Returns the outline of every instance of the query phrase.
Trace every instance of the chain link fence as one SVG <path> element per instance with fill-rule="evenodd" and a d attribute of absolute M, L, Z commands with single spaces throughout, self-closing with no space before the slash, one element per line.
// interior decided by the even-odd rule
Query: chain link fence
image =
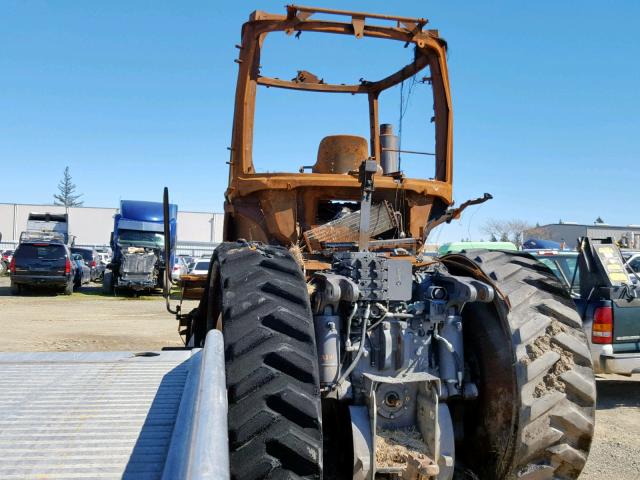
<path fill-rule="evenodd" d="M 215 249 L 219 243 L 192 242 L 182 242 L 178 241 L 176 247 L 176 254 L 179 255 L 189 256 L 198 258 L 203 257 L 210 257 Z M 100 252 L 107 252 L 111 253 L 111 249 L 109 245 L 101 244 L 74 244 L 73 247 L 94 249 Z M 10 242 L 0 242 L 0 251 L 11 250 L 15 250 L 19 242 L 8 241 Z"/>

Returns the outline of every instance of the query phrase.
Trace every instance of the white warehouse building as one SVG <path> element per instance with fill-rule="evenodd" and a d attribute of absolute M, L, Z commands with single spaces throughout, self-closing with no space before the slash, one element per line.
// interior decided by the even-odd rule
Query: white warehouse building
<path fill-rule="evenodd" d="M 118 208 L 87 207 L 69 207 L 68 211 L 69 217 L 69 232 L 75 239 L 76 245 L 93 245 L 97 246 L 108 245 L 113 226 L 113 217 L 118 212 Z M 223 213 L 178 211 L 177 230 L 179 247 L 189 245 L 206 247 L 222 242 L 223 218 Z M 0 203 L 0 230 L 2 244 L 18 243 L 21 232 L 25 230 L 29 213 L 65 213 L 65 207 L 52 205 L 30 204 Z"/>

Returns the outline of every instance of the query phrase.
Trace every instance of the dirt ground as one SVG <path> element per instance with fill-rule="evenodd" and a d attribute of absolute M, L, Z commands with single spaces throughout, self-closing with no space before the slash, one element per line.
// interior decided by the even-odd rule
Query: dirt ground
<path fill-rule="evenodd" d="M 161 296 L 125 297 L 107 297 L 102 295 L 98 285 L 88 286 L 68 297 L 63 295 L 34 294 L 18 297 L 10 296 L 8 277 L 0 277 L 0 351 L 146 351 L 182 346 L 174 317 L 168 314 Z M 640 374 L 629 378 L 612 375 L 599 377 L 596 432 L 588 462 L 580 478 L 584 480 L 637 480 L 640 476 Z M 196 302 L 190 302 L 184 309 L 194 308 Z"/>
<path fill-rule="evenodd" d="M 640 375 L 634 375 L 630 378 L 616 375 L 598 376 L 597 389 L 597 406 L 595 435 L 587 464 L 580 478 L 582 480 L 636 480 L 640 478 Z"/>
<path fill-rule="evenodd" d="M 0 283 L 0 351 L 140 351 L 159 350 L 165 347 L 177 347 L 183 345 L 175 318 L 166 311 L 164 301 L 161 295 L 135 297 L 127 296 L 102 296 L 100 284 L 89 284 L 70 296 L 52 293 L 28 293 L 23 296 L 11 296 L 8 277 L 2 276 Z"/>

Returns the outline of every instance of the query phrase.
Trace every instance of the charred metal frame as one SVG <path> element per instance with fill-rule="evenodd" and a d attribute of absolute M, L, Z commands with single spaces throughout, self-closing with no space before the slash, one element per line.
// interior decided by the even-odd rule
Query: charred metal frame
<path fill-rule="evenodd" d="M 446 59 L 446 45 L 435 30 L 422 30 L 428 20 L 290 5 L 285 16 L 256 11 L 243 26 L 238 63 L 239 67 L 236 95 L 229 175 L 225 206 L 225 241 L 240 237 L 263 241 L 275 240 L 284 244 L 295 243 L 301 236 L 301 229 L 313 227 L 318 199 L 358 198 L 360 187 L 357 176 L 317 173 L 255 173 L 252 156 L 255 106 L 257 87 L 262 86 L 312 92 L 363 94 L 368 96 L 370 124 L 370 156 L 380 163 L 380 143 L 378 109 L 378 98 L 381 92 L 400 83 L 426 67 L 430 66 L 435 116 L 435 179 L 401 179 L 401 187 L 407 196 L 410 211 L 409 234 L 419 239 L 428 219 L 441 214 L 444 208 L 452 203 L 452 110 Z M 272 32 L 317 32 L 396 40 L 415 47 L 415 60 L 394 73 L 380 80 L 351 85 L 327 84 L 314 78 L 288 81 L 259 75 L 260 54 L 266 35 Z M 397 191 L 398 183 L 394 178 L 379 175 L 376 182 L 378 196 L 390 195 Z M 350 23 L 328 20 L 315 20 L 310 17 L 316 14 L 352 17 Z M 370 19 L 395 22 L 395 27 L 367 24 Z"/>

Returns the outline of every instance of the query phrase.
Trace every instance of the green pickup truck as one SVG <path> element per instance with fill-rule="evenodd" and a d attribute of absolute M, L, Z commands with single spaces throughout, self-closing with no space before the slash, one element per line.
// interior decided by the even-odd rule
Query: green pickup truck
<path fill-rule="evenodd" d="M 533 251 L 529 252 L 549 268 L 570 291 L 583 322 L 583 327 L 590 341 L 590 349 L 596 373 L 613 373 L 627 375 L 640 372 L 640 280 L 629 262 L 629 257 L 625 258 L 613 241 L 609 239 L 597 240 L 584 237 L 580 241 L 580 252 L 545 250 Z"/>

